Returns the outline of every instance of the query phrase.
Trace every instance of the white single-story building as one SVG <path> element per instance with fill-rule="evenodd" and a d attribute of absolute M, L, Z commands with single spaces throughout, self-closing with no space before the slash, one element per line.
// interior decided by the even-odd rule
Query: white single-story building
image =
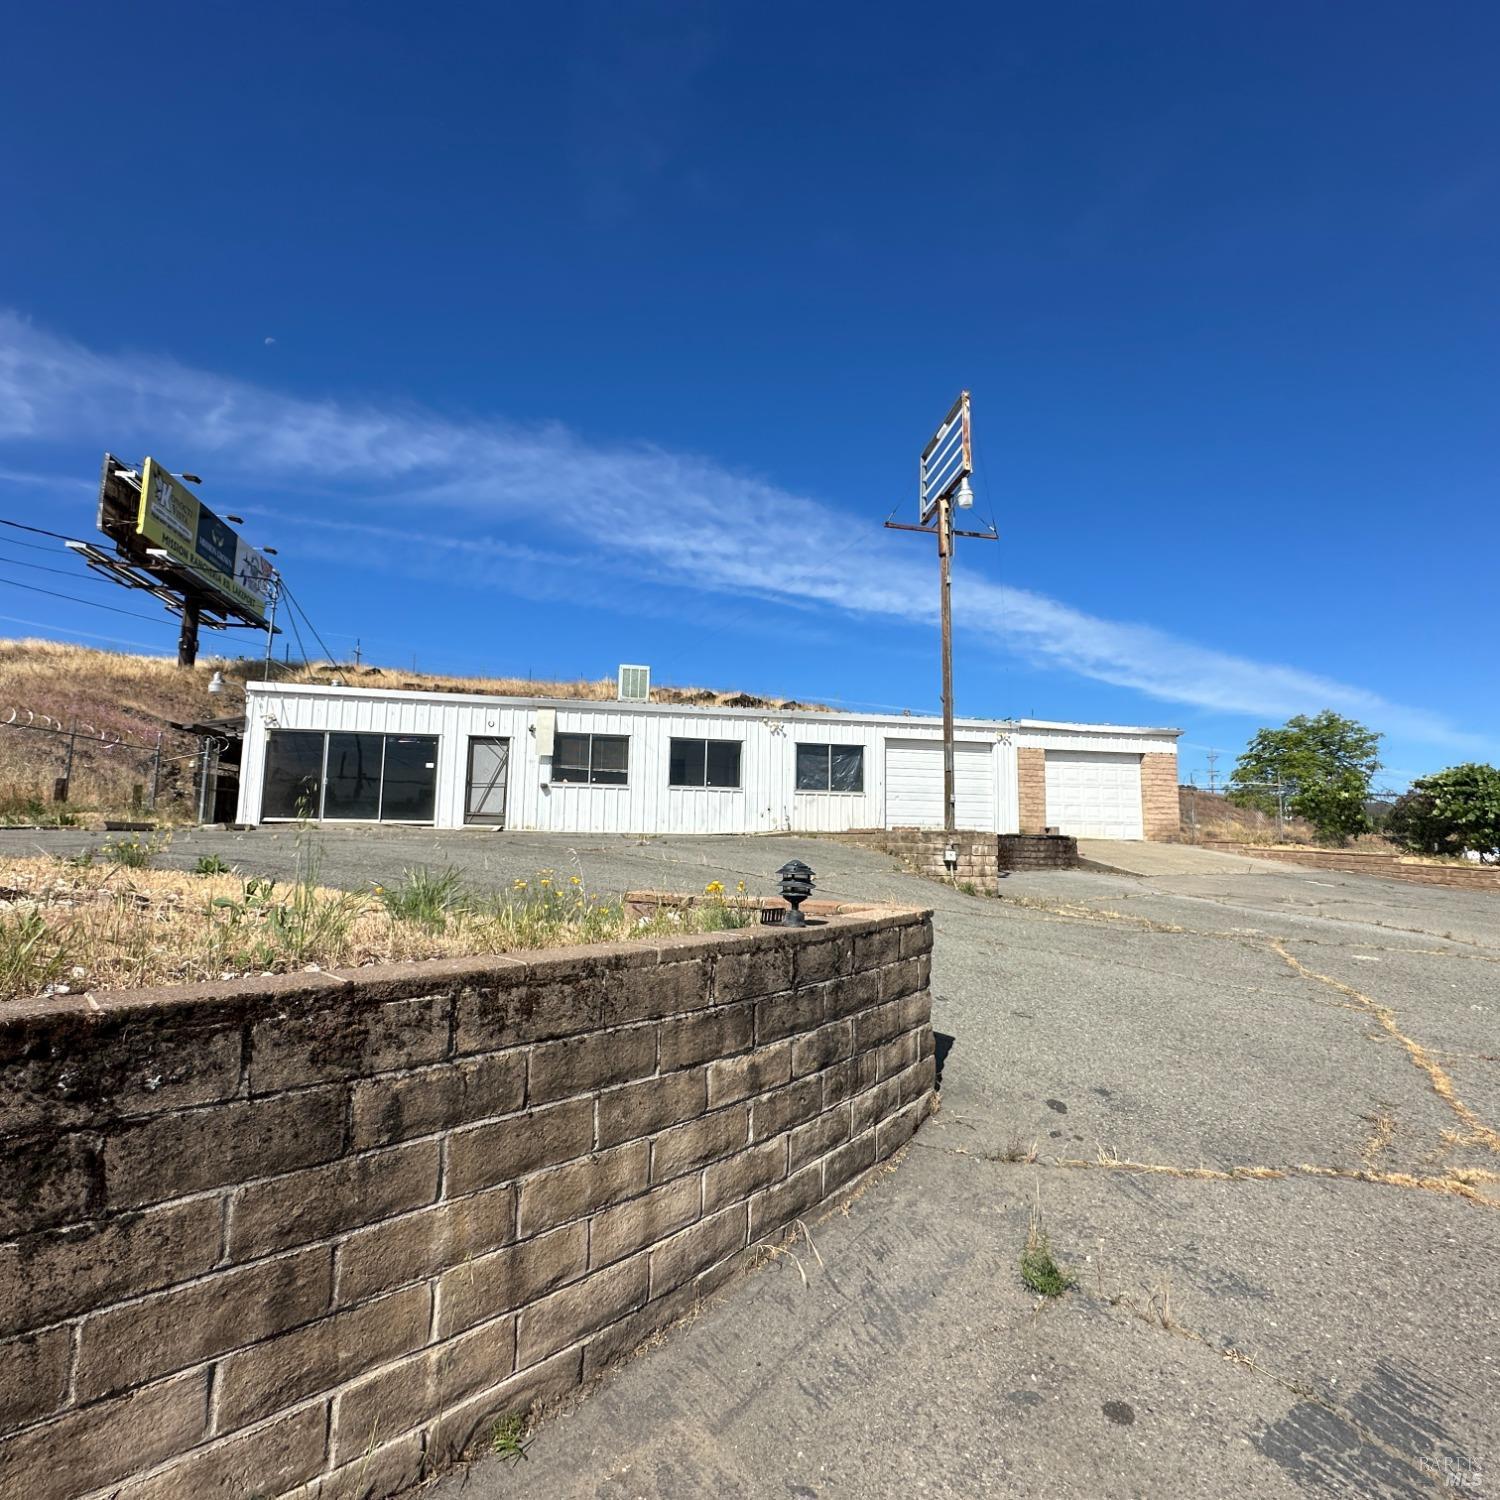
<path fill-rule="evenodd" d="M 649 702 L 537 699 L 317 685 L 249 684 L 237 821 L 246 825 L 298 819 L 592 833 L 733 833 L 943 826 L 942 720 L 916 716 L 667 705 Z M 962 719 L 956 723 L 956 802 L 959 827 L 1005 833 L 1056 829 L 1087 838 L 1168 838 L 1177 832 L 1176 729 L 1047 722 Z"/>

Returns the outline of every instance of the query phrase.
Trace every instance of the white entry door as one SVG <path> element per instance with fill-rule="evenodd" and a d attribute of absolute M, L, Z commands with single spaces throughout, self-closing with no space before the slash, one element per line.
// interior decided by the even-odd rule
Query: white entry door
<path fill-rule="evenodd" d="M 1047 825 L 1059 828 L 1062 833 L 1085 838 L 1139 840 L 1143 838 L 1140 755 L 1097 752 L 1047 750 L 1045 759 Z"/>
<path fill-rule="evenodd" d="M 891 740 L 885 743 L 885 826 L 939 828 L 944 826 L 942 743 L 934 740 Z M 996 792 L 995 747 L 989 743 L 960 741 L 955 744 L 955 795 L 957 827 L 992 832 L 996 827 Z"/>

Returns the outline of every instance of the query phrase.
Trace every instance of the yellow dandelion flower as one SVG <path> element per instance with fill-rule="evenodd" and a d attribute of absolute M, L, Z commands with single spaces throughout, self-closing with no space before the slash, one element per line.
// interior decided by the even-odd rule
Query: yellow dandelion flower
<path fill-rule="evenodd" d="M 705 894 L 716 896 L 723 894 L 725 889 L 723 883 L 717 880 L 713 880 L 705 886 Z"/>

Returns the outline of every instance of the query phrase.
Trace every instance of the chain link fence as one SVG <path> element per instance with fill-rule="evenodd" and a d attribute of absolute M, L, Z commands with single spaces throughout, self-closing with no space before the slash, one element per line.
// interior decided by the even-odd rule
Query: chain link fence
<path fill-rule="evenodd" d="M 113 815 L 197 816 L 198 769 L 205 759 L 205 742 L 200 736 L 165 728 L 154 735 L 100 728 L 87 722 L 62 720 L 23 709 L 0 710 L 0 820 L 10 824 L 69 822 L 85 811 Z"/>

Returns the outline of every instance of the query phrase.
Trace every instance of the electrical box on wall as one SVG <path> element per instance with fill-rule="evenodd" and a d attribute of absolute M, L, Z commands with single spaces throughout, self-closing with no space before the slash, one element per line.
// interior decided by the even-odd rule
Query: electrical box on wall
<path fill-rule="evenodd" d="M 556 711 L 552 709 L 538 709 L 535 713 L 533 729 L 536 740 L 536 750 L 539 757 L 551 757 L 554 753 L 554 746 L 556 726 Z"/>

